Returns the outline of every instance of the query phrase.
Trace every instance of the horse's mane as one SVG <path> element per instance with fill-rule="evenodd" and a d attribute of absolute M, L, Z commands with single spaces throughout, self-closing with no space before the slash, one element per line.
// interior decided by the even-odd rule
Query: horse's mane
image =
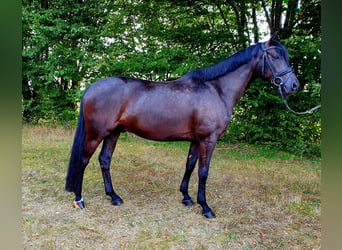
<path fill-rule="evenodd" d="M 261 43 L 257 43 L 239 51 L 238 52 L 214 65 L 205 68 L 197 69 L 193 70 L 184 75 L 183 78 L 191 78 L 195 82 L 201 82 L 213 80 L 218 78 L 226 74 L 235 70 L 244 64 L 248 63 L 253 57 L 257 56 L 258 52 L 261 47 Z M 280 52 L 287 62 L 289 59 L 287 51 L 281 43 L 277 41 L 272 41 L 272 45 L 281 48 Z"/>
<path fill-rule="evenodd" d="M 190 78 L 194 81 L 199 82 L 207 81 L 216 79 L 230 72 L 235 70 L 242 65 L 248 63 L 253 57 L 257 55 L 259 49 L 255 49 L 260 47 L 260 44 L 256 44 L 242 50 L 223 60 L 218 63 L 211 66 L 205 68 L 197 69 L 191 71 L 187 73 L 184 77 Z"/>

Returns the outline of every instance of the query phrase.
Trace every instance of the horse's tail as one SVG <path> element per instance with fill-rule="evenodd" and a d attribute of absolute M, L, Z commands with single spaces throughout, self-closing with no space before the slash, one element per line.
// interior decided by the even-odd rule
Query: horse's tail
<path fill-rule="evenodd" d="M 84 161 L 83 163 L 84 154 L 85 140 L 86 136 L 85 123 L 83 113 L 83 104 L 81 100 L 77 129 L 76 130 L 72 147 L 66 181 L 65 189 L 70 192 L 74 192 L 82 175 L 84 171 Z"/>

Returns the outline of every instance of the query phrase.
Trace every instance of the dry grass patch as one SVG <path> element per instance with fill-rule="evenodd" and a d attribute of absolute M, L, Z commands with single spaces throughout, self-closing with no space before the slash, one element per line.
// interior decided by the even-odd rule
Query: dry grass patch
<path fill-rule="evenodd" d="M 181 203 L 182 196 L 178 190 L 183 173 L 188 149 L 188 143 L 161 143 L 149 142 L 131 135 L 125 138 L 120 139 L 112 161 L 112 179 L 117 192 L 125 201 L 121 207 L 113 207 L 104 193 L 102 178 L 97 160 L 98 150 L 92 159 L 85 172 L 83 195 L 86 203 L 86 210 L 80 211 L 72 208 L 73 195 L 64 191 L 64 185 L 70 148 L 72 143 L 73 131 L 60 128 L 34 127 L 23 127 L 22 220 L 23 244 L 24 249 L 217 249 L 319 249 L 321 236 L 320 227 L 320 162 L 296 158 L 290 155 L 273 153 L 263 149 L 241 145 L 219 145 L 214 153 L 207 186 L 207 201 L 217 215 L 216 219 L 210 220 L 203 218 L 199 204 L 187 209 Z M 195 172 L 190 183 L 190 193 L 195 200 L 197 192 L 197 176 Z"/>

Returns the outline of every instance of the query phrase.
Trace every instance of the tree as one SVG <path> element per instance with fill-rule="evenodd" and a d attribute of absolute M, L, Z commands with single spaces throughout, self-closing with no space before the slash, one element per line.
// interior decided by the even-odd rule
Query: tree
<path fill-rule="evenodd" d="M 85 77 L 90 78 L 94 77 L 94 69 L 104 48 L 103 41 L 101 40 L 102 28 L 107 14 L 105 10 L 106 1 L 77 1 L 65 0 L 57 1 L 39 0 L 23 1 L 23 102 L 24 108 L 23 115 L 25 120 L 30 122 L 41 119 L 52 119 L 67 120 L 75 118 L 76 101 L 79 97 L 80 83 Z"/>

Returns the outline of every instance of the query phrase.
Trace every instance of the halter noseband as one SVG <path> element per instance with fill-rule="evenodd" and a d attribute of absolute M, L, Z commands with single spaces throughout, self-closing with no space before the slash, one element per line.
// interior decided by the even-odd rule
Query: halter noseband
<path fill-rule="evenodd" d="M 265 61 L 267 65 L 272 73 L 273 77 L 270 82 L 270 83 L 276 87 L 280 87 L 283 83 L 281 76 L 285 75 L 291 72 L 293 72 L 293 68 L 292 67 L 288 67 L 285 69 L 277 73 L 276 73 L 274 69 L 270 63 L 269 59 L 267 55 L 267 51 L 271 49 L 275 49 L 278 47 L 274 46 L 273 46 L 266 48 L 264 43 L 261 44 L 263 52 L 262 67 L 262 78 L 264 78 L 265 68 Z"/>

